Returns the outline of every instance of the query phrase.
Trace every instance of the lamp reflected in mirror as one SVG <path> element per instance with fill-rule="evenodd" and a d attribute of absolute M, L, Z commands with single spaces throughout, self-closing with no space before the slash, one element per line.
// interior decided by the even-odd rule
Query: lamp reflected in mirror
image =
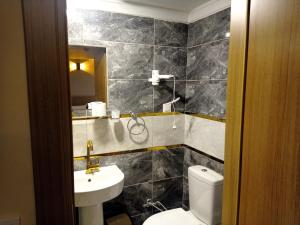
<path fill-rule="evenodd" d="M 73 117 L 87 117 L 92 115 L 87 108 L 88 103 L 95 102 L 100 102 L 107 103 L 107 70 L 106 53 L 106 49 L 99 47 L 77 46 L 69 46 L 69 60 L 70 82 L 70 86 L 72 102 L 72 111 Z"/>
<path fill-rule="evenodd" d="M 93 59 L 70 59 L 69 64 L 69 66 L 70 72 L 77 71 L 81 70 L 89 74 L 94 76 L 95 75 L 95 71 L 94 68 L 95 68 L 94 64 L 95 60 Z"/>

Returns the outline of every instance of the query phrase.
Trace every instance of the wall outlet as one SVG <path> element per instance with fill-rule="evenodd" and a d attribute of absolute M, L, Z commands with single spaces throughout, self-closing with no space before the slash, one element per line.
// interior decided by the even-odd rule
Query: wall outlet
<path fill-rule="evenodd" d="M 3 219 L 5 218 L 0 218 L 0 225 L 21 225 L 20 221 L 20 217 L 14 217 L 12 218 L 7 218 Z"/>

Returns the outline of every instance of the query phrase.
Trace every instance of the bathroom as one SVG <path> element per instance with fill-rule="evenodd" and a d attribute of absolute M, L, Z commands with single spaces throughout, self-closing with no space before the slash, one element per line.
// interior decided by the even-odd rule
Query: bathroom
<path fill-rule="evenodd" d="M 92 151 L 88 153 L 89 164 L 101 168 L 115 164 L 124 174 L 124 186 L 120 195 L 103 203 L 104 221 L 110 221 L 120 215 L 135 225 L 142 225 L 146 219 L 159 212 L 179 208 L 189 211 L 189 201 L 188 168 L 195 165 L 201 165 L 223 176 L 225 130 L 228 51 L 230 32 L 230 3 L 224 1 L 220 4 L 213 1 L 192 1 L 188 4 L 178 0 L 176 8 L 185 7 L 191 17 L 184 18 L 174 9 L 167 9 L 166 2 L 153 1 L 143 5 L 139 2 L 112 3 L 103 1 L 99 5 L 96 1 L 84 2 L 69 0 L 67 4 L 68 34 L 70 65 L 78 63 L 85 68 L 70 68 L 71 95 L 72 99 L 74 171 L 83 171 L 87 169 L 87 140 L 92 144 Z M 83 209 L 79 206 L 78 211 L 79 225 L 92 224 L 90 218 L 85 222 Z M 91 76 L 77 75 L 78 71 L 95 74 L 95 82 L 91 84 L 87 81 Z M 166 76 L 154 81 L 153 71 Z M 97 85 L 101 86 L 105 94 L 97 93 Z M 97 76 L 105 78 L 99 84 Z M 88 71 L 90 67 L 94 67 L 95 71 Z M 96 90 L 92 93 L 87 93 L 92 89 Z M 76 174 L 75 176 L 75 193 L 76 191 Z M 89 62 L 94 59 L 94 65 Z M 81 92 L 85 88 L 87 92 Z"/>
<path fill-rule="evenodd" d="M 0 225 L 247 225 L 299 225 L 300 217 L 300 75 L 300 2 L 295 0 L 70 0 L 0 0 L 0 16 L 1 28 L 0 43 L 1 55 L 0 98 L 2 107 L 0 121 Z"/>

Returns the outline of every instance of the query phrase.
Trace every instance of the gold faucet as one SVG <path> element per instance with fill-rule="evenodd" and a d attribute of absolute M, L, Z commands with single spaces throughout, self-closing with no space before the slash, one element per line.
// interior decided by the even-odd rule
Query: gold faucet
<path fill-rule="evenodd" d="M 93 174 L 94 172 L 98 172 L 99 170 L 99 162 L 97 163 L 92 163 L 91 160 L 91 153 L 93 150 L 93 144 L 92 140 L 88 140 L 87 143 L 87 149 L 86 166 L 86 174 Z"/>

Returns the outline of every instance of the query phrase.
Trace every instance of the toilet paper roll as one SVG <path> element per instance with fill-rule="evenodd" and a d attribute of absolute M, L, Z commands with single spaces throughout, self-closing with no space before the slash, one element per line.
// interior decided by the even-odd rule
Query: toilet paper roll
<path fill-rule="evenodd" d="M 92 113 L 92 116 L 99 117 L 97 116 L 101 117 L 106 116 L 106 103 L 99 101 L 94 102 L 88 103 L 88 109 L 90 109 Z"/>

